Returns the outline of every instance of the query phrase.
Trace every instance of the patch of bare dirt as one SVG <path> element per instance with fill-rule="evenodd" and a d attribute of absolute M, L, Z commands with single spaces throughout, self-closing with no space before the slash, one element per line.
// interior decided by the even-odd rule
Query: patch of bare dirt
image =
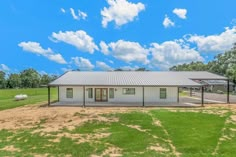
<path fill-rule="evenodd" d="M 78 140 L 77 141 L 76 143 L 78 144 L 88 142 L 99 140 L 99 139 L 108 137 L 109 135 L 110 137 L 110 133 L 102 133 L 86 134 L 72 134 L 65 132 L 66 133 L 61 133 L 57 134 L 55 139 L 50 140 L 50 141 L 55 142 L 60 142 L 61 137 L 65 137 L 70 138 L 74 140 Z"/>
<path fill-rule="evenodd" d="M 119 148 L 114 146 L 108 146 L 108 148 L 103 151 L 101 155 L 92 155 L 89 157 L 107 157 L 105 156 L 114 157 L 118 157 L 122 156 L 122 149 Z"/>
<path fill-rule="evenodd" d="M 5 148 L 0 149 L 1 150 L 3 150 L 11 152 L 19 152 L 21 150 L 18 148 L 16 148 L 12 145 L 8 146 L 3 147 Z"/>
<path fill-rule="evenodd" d="M 162 147 L 158 144 L 148 147 L 148 149 L 153 150 L 157 152 L 169 152 L 170 150 Z"/>
<path fill-rule="evenodd" d="M 232 122 L 235 123 L 236 123 L 236 115 L 231 115 L 230 117 Z"/>
<path fill-rule="evenodd" d="M 37 129 L 38 132 L 51 132 L 58 131 L 63 128 L 67 128 L 67 129 L 72 130 L 76 127 L 88 121 L 93 121 L 93 120 L 105 122 L 111 122 L 118 121 L 118 119 L 113 117 L 104 117 L 103 114 L 123 113 L 133 111 L 138 109 L 132 108 L 98 108 L 94 107 L 92 108 L 70 107 L 48 107 L 30 106 L 21 107 L 2 111 L 0 111 L 0 130 L 5 129 L 10 130 L 27 129 L 35 127 L 40 125 L 40 129 Z"/>
<path fill-rule="evenodd" d="M 154 125 L 159 126 L 157 127 L 161 127 L 161 122 L 159 120 L 155 119 L 154 121 Z"/>
<path fill-rule="evenodd" d="M 126 125 L 127 127 L 135 129 L 141 132 L 146 132 L 148 130 L 142 129 L 141 130 L 141 126 L 137 125 Z"/>
<path fill-rule="evenodd" d="M 113 157 L 118 157 L 122 156 L 122 149 L 119 148 L 114 146 L 109 146 L 108 148 L 103 151 L 103 152 L 100 156 L 96 155 L 91 155 L 91 157 L 102 157 L 106 156 Z"/>

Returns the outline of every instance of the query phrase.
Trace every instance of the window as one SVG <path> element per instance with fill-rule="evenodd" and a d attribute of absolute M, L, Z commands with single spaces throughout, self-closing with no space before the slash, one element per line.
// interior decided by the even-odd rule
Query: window
<path fill-rule="evenodd" d="M 135 88 L 123 88 L 123 94 L 128 95 L 135 95 Z"/>
<path fill-rule="evenodd" d="M 66 98 L 73 98 L 73 88 L 66 88 Z"/>
<path fill-rule="evenodd" d="M 93 98 L 93 88 L 88 88 L 88 98 Z"/>
<path fill-rule="evenodd" d="M 166 99 L 167 97 L 166 88 L 160 88 L 160 99 Z"/>
<path fill-rule="evenodd" d="M 109 88 L 109 98 L 114 98 L 114 88 Z"/>

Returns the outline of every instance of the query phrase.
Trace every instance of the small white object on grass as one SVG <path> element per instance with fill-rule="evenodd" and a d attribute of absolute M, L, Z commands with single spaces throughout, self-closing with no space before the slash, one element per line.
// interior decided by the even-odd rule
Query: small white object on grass
<path fill-rule="evenodd" d="M 19 100 L 23 100 L 28 98 L 29 97 L 25 94 L 20 94 L 18 95 L 17 95 L 13 98 L 16 98 L 14 99 L 18 101 Z"/>

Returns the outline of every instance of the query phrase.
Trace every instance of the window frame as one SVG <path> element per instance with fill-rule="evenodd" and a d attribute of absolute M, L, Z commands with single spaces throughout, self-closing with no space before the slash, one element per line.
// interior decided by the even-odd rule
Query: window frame
<path fill-rule="evenodd" d="M 135 88 L 123 88 L 122 90 L 122 94 L 125 95 L 135 95 Z M 128 92 L 127 93 L 127 91 L 128 91 Z"/>
<path fill-rule="evenodd" d="M 167 88 L 160 88 L 160 99 L 167 99 Z M 163 93 L 163 92 L 165 92 Z M 164 94 L 164 95 L 163 95 Z"/>
<path fill-rule="evenodd" d="M 88 97 L 89 99 L 93 99 L 93 88 L 88 88 Z"/>
<path fill-rule="evenodd" d="M 70 99 L 73 98 L 73 88 L 66 88 L 66 98 Z"/>
<path fill-rule="evenodd" d="M 114 99 L 115 95 L 115 89 L 113 88 L 109 88 L 109 99 Z"/>

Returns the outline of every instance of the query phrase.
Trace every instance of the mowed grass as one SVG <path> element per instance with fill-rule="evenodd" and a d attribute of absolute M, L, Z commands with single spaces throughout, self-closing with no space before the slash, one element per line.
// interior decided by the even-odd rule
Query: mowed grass
<path fill-rule="evenodd" d="M 0 110 L 8 109 L 26 105 L 33 104 L 41 102 L 47 101 L 48 97 L 48 92 L 47 88 L 31 88 L 27 89 L 4 89 L 0 90 Z M 27 94 L 28 96 L 28 98 L 24 100 L 19 101 L 15 101 L 14 96 L 19 94 Z M 57 99 L 57 88 L 51 88 L 51 99 L 52 101 Z"/>
<path fill-rule="evenodd" d="M 174 112 L 166 109 L 151 109 L 144 112 L 138 110 L 125 113 L 121 113 L 105 114 L 101 116 L 105 119 L 109 119 L 109 121 L 102 121 L 95 118 L 75 127 L 72 131 L 65 128 L 56 132 L 41 132 L 35 133 L 35 130 L 43 128 L 43 124 L 47 122 L 47 119 L 42 121 L 30 129 L 22 130 L 0 130 L 0 156 L 32 156 L 37 155 L 56 156 L 80 156 L 84 157 L 93 155 L 106 156 L 113 154 L 127 157 L 132 156 L 139 157 L 148 156 L 146 157 L 158 156 L 169 157 L 173 156 L 194 157 L 204 157 L 217 156 L 234 157 L 236 153 L 236 125 L 234 121 L 229 121 L 231 116 L 235 114 L 229 111 L 224 114 L 214 114 L 214 112 L 221 112 L 221 109 L 196 109 L 197 112 L 189 111 L 186 109 L 176 109 Z M 80 118 L 87 115 L 81 115 L 77 113 L 73 116 Z M 5 149 L 7 147 L 14 148 L 12 151 Z M 221 139 L 226 136 L 225 140 Z M 100 136 L 104 134 L 107 136 Z"/>

